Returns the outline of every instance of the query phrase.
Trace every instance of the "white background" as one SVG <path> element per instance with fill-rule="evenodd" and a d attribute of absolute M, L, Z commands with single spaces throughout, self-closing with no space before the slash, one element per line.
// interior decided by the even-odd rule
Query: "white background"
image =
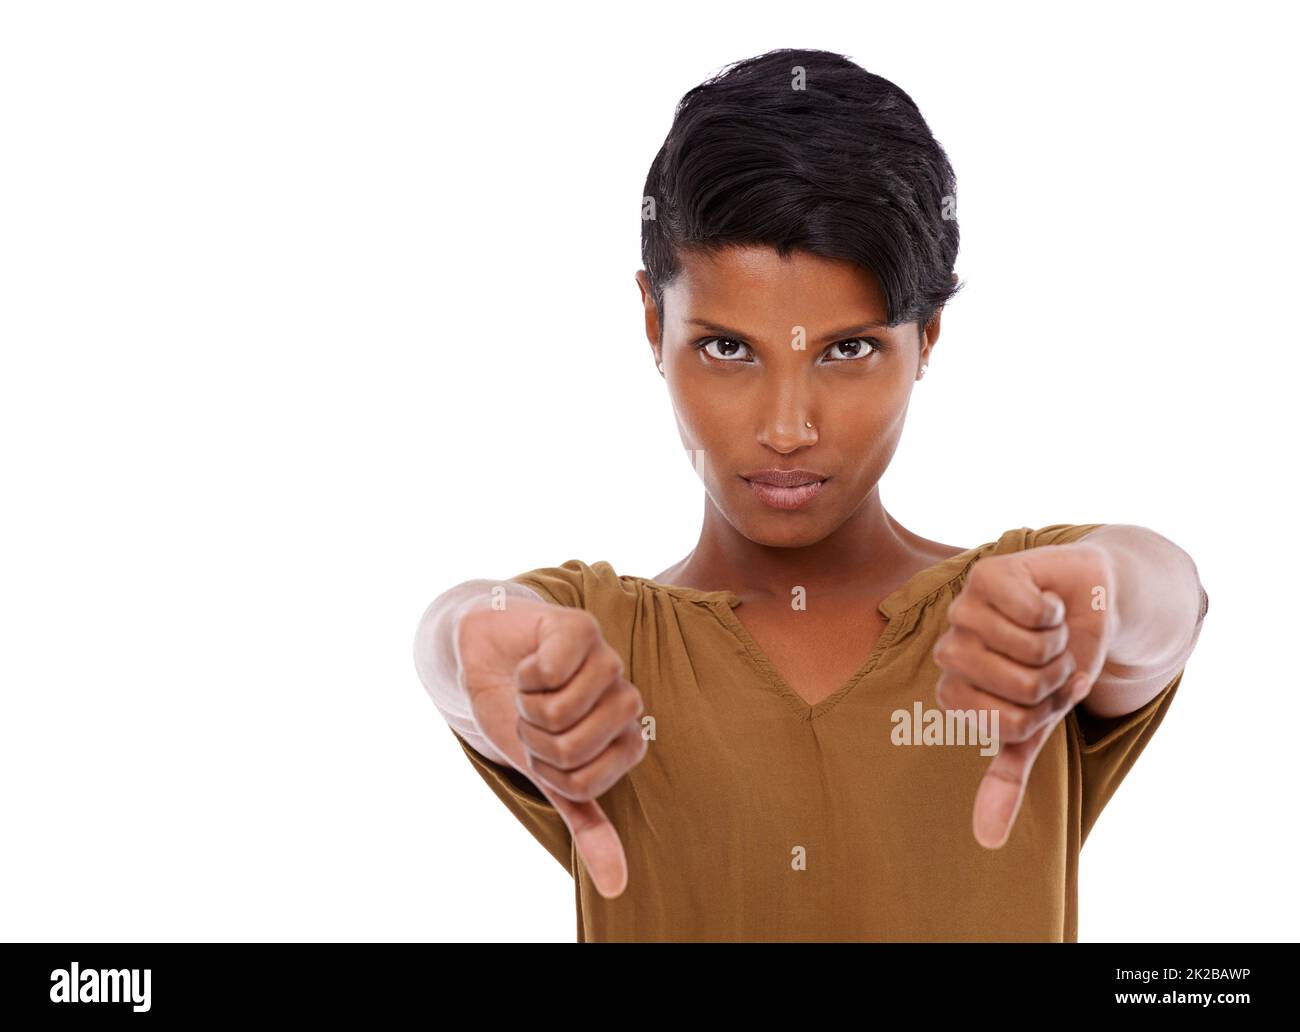
<path fill-rule="evenodd" d="M 1100 819 L 1081 856 L 1080 940 L 1268 940 L 1294 937 L 1297 690 L 1293 567 L 1296 332 L 1288 321 L 1295 277 L 1294 33 L 1269 4 L 1027 6 L 884 4 L 547 5 L 226 3 L 6 4 L 0 17 L 0 421 L 3 492 L 0 935 L 42 941 L 574 939 L 572 881 L 479 781 L 417 680 L 410 652 L 425 604 L 451 584 L 580 559 L 651 577 L 692 548 L 704 503 L 644 337 L 636 286 L 641 186 L 682 93 L 729 62 L 785 45 L 829 48 L 898 83 L 916 100 L 958 172 L 963 291 L 945 313 L 942 336 L 881 495 L 889 511 L 922 536 L 970 548 L 1016 526 L 1121 521 L 1156 528 L 1194 555 L 1212 602 L 1204 631 L 1168 717 Z"/>

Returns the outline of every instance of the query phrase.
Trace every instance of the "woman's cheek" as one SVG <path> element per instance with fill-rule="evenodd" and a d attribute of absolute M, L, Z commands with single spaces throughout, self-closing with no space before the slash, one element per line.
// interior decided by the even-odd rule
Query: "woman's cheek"
<path fill-rule="evenodd" d="M 728 416 L 717 403 L 694 392 L 679 389 L 673 393 L 672 402 L 683 446 L 687 448 L 707 448 L 712 437 L 718 433 L 718 427 L 728 427 Z"/>

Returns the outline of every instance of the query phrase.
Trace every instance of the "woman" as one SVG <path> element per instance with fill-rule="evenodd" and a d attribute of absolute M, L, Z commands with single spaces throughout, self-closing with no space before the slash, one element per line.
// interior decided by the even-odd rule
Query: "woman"
<path fill-rule="evenodd" d="M 1065 524 L 1013 530 L 970 549 L 931 541 L 901 526 L 884 508 L 877 488 L 901 436 L 912 388 L 933 361 L 943 306 L 958 291 L 954 173 L 915 105 L 902 90 L 834 53 L 783 49 L 738 64 L 686 94 L 646 182 L 642 226 L 644 268 L 637 276 L 650 347 L 708 498 L 699 542 L 687 557 L 650 579 L 575 559 L 500 582 L 473 580 L 445 592 L 425 612 L 414 644 L 419 674 L 478 773 L 577 881 L 578 940 L 1075 940 L 1078 852 L 1098 814 L 1165 715 L 1208 605 L 1191 557 L 1157 533 L 1130 525 Z"/>

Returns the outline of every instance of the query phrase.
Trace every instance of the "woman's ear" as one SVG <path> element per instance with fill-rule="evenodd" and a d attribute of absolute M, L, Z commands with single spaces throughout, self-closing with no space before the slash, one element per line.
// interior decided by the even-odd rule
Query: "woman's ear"
<path fill-rule="evenodd" d="M 661 329 L 659 323 L 658 311 L 655 305 L 647 273 L 643 270 L 639 270 L 636 274 L 636 280 L 639 288 L 644 317 L 646 335 L 651 347 L 655 363 L 662 374 Z"/>
<path fill-rule="evenodd" d="M 923 375 L 926 368 L 931 361 L 933 349 L 938 340 L 943 306 L 940 306 L 936 311 L 922 333 L 919 344 L 918 379 Z M 958 282 L 958 275 L 954 272 L 951 278 L 954 287 Z"/>
<path fill-rule="evenodd" d="M 658 343 L 660 330 L 659 325 L 658 312 L 654 302 L 650 281 L 645 270 L 639 270 L 636 274 L 636 279 L 638 286 L 644 314 L 647 335 L 653 345 Z"/>
<path fill-rule="evenodd" d="M 920 351 L 922 362 L 929 361 L 931 353 L 940 335 L 943 306 L 939 306 L 925 328 L 924 334 L 922 335 Z"/>

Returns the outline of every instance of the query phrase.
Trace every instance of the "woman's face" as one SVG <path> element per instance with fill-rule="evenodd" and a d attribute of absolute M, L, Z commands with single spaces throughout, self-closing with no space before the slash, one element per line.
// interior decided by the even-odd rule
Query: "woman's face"
<path fill-rule="evenodd" d="M 656 348 L 658 321 L 644 271 L 639 273 L 649 338 L 663 369 L 682 439 L 714 505 L 739 532 L 756 543 L 788 548 L 816 543 L 843 525 L 872 493 L 897 448 L 916 376 L 939 332 L 937 315 L 922 338 L 914 322 L 885 329 L 886 300 L 875 276 L 850 263 L 798 252 L 785 260 L 767 247 L 736 247 L 712 256 L 683 255 L 681 272 L 665 292 L 662 349 Z M 754 473 L 767 470 L 803 470 L 815 473 L 820 486 L 776 489 L 753 485 Z"/>

